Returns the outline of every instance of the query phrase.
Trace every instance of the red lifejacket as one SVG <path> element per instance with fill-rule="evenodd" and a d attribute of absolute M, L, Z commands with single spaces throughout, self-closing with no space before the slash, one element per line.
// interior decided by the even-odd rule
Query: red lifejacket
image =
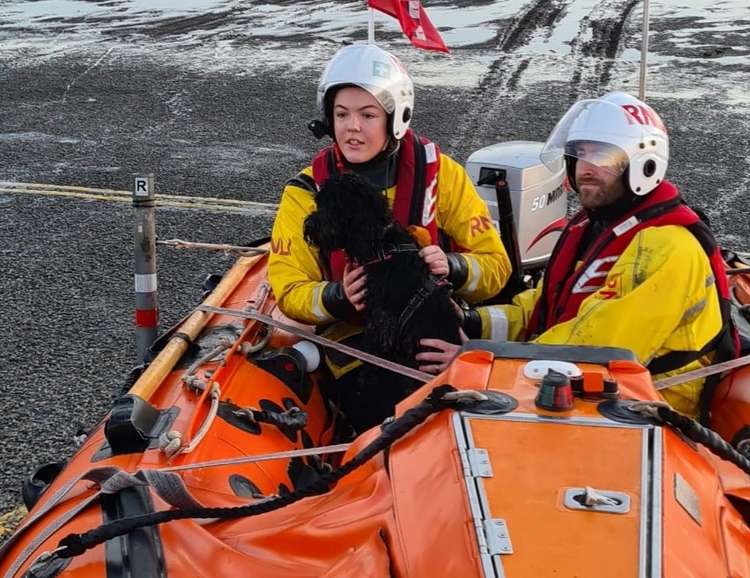
<path fill-rule="evenodd" d="M 398 153 L 397 177 L 395 197 L 392 210 L 396 221 L 406 228 L 413 224 L 422 227 L 429 232 L 433 244 L 438 244 L 438 230 L 436 220 L 437 198 L 437 178 L 440 166 L 440 149 L 436 144 L 423 137 L 419 137 L 409 128 L 401 141 Z M 332 174 L 340 174 L 345 170 L 339 147 L 334 143 L 318 152 L 312 161 L 313 179 L 319 189 Z M 346 257 L 345 252 L 336 249 L 328 258 L 328 273 L 332 281 L 342 280 Z"/>
<path fill-rule="evenodd" d="M 700 352 L 673 352 L 651 362 L 648 367 L 655 374 L 681 367 L 715 349 L 727 333 L 731 331 L 728 282 L 720 251 L 710 231 L 695 212 L 686 205 L 674 185 L 665 180 L 639 204 L 604 231 L 592 242 L 583 254 L 579 255 L 580 244 L 590 223 L 585 211 L 580 211 L 571 219 L 555 247 L 545 274 L 541 295 L 535 307 L 526 330 L 525 339 L 531 339 L 553 326 L 571 319 L 577 315 L 582 303 L 589 295 L 602 287 L 609 271 L 638 232 L 648 227 L 678 225 L 686 227 L 697 239 L 709 258 L 722 308 L 723 327 L 720 333 Z"/>

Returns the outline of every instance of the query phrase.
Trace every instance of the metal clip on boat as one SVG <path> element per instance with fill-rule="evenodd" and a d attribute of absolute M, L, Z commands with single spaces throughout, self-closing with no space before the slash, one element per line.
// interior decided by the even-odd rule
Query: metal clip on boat
<path fill-rule="evenodd" d="M 549 370 L 542 380 L 535 401 L 536 406 L 542 409 L 550 411 L 568 411 L 574 407 L 572 386 L 568 376 L 553 369 Z"/>

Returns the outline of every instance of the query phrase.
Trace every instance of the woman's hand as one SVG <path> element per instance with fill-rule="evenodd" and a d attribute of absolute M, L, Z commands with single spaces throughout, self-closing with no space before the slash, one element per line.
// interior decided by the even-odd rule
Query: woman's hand
<path fill-rule="evenodd" d="M 342 283 L 345 296 L 354 307 L 356 311 L 362 311 L 365 307 L 366 281 L 367 279 L 364 266 L 353 267 L 348 261 L 345 265 Z"/>
<path fill-rule="evenodd" d="M 430 273 L 437 276 L 443 277 L 448 275 L 450 271 L 447 257 L 444 251 L 437 245 L 430 245 L 420 250 L 419 254 L 428 266 Z"/>
<path fill-rule="evenodd" d="M 415 358 L 419 363 L 419 370 L 428 373 L 437 374 L 445 370 L 459 352 L 461 346 L 438 339 L 426 338 L 420 340 L 420 346 L 425 347 L 432 348 L 432 351 L 423 351 L 417 354 Z M 463 330 L 459 330 L 461 341 L 464 343 L 469 340 Z"/>

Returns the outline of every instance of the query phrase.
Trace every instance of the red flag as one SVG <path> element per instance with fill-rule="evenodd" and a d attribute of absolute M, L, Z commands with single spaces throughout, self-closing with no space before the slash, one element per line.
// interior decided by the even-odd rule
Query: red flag
<path fill-rule="evenodd" d="M 429 19 L 425 10 L 420 0 L 368 0 L 369 7 L 382 12 L 399 20 L 402 29 L 415 47 L 427 50 L 450 52 L 439 33 Z"/>

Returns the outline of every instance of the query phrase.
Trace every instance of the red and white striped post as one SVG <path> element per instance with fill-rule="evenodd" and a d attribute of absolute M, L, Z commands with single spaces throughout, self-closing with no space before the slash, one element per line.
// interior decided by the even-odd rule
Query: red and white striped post
<path fill-rule="evenodd" d="M 156 338 L 158 323 L 156 256 L 154 208 L 155 210 L 154 177 L 151 173 L 146 177 L 136 176 L 134 180 L 133 203 L 136 215 L 135 226 L 135 281 L 136 303 L 135 319 L 136 335 L 136 346 L 139 364 L 145 364 L 149 359 L 149 349 Z"/>

